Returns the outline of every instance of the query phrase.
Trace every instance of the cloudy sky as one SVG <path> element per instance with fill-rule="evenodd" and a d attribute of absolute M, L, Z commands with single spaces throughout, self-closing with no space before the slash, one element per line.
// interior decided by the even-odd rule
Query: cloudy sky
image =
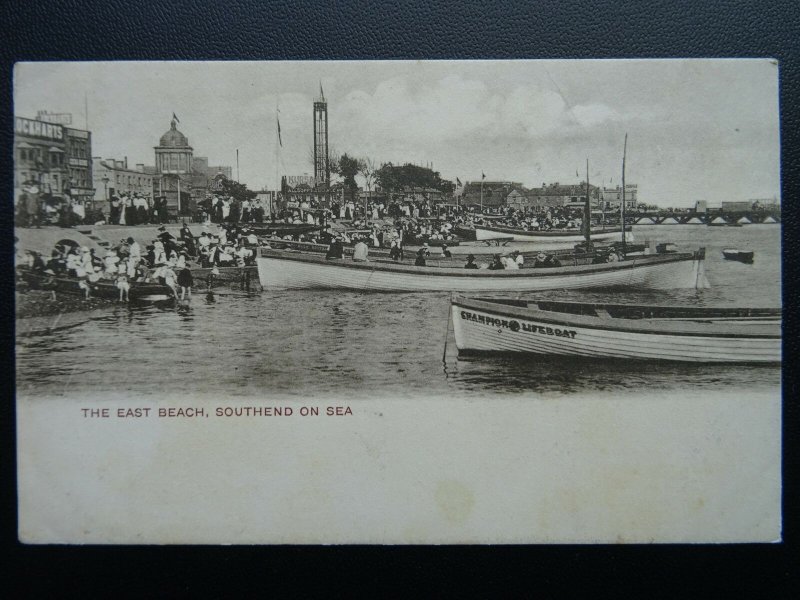
<path fill-rule="evenodd" d="M 328 104 L 330 146 L 340 152 L 384 162 L 430 164 L 446 178 L 477 181 L 484 171 L 488 180 L 515 180 L 529 187 L 548 182 L 575 183 L 584 179 L 585 161 L 589 158 L 591 183 L 619 184 L 624 136 L 628 132 L 627 182 L 639 184 L 641 201 L 667 206 L 690 206 L 699 198 L 715 203 L 731 199 L 779 197 L 778 66 L 767 60 L 636 61 L 244 62 L 160 62 L 20 63 L 15 68 L 14 93 L 16 116 L 35 117 L 38 110 L 73 113 L 73 125 L 84 127 L 86 101 L 94 155 L 153 165 L 154 149 L 175 112 L 196 156 L 207 156 L 212 164 L 232 165 L 236 177 L 236 153 L 239 149 L 240 180 L 252 188 L 273 187 L 276 175 L 276 106 L 279 110 L 283 145 L 278 154 L 279 174 L 311 174 L 312 104 L 322 84 Z"/>

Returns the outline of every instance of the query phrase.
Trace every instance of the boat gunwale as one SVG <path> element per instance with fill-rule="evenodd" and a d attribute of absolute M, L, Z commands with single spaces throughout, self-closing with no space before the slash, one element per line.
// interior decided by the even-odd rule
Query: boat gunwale
<path fill-rule="evenodd" d="M 665 321 L 655 321 L 651 319 L 627 319 L 619 317 L 608 317 L 562 313 L 535 308 L 516 306 L 458 295 L 451 300 L 451 306 L 493 313 L 502 317 L 539 321 L 554 325 L 579 327 L 613 332 L 695 337 L 763 339 L 782 339 L 781 329 L 783 324 L 778 324 L 778 334 L 749 331 L 735 332 L 719 332 L 720 324 L 698 322 L 688 317 L 684 320 L 678 318 Z M 580 304 L 597 307 L 619 307 L 675 310 L 675 307 L 648 305 L 616 305 L 597 303 L 575 303 L 564 304 Z M 775 324 L 763 323 L 763 328 L 774 328 Z M 515 300 L 511 298 L 499 300 Z M 782 311 L 783 309 L 767 309 Z M 729 310 L 743 310 L 732 308 Z M 680 330 L 676 330 L 676 324 Z"/>

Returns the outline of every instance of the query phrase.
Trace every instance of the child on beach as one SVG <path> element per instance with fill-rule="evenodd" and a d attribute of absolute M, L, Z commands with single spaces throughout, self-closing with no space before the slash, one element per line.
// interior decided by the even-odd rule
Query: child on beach
<path fill-rule="evenodd" d="M 130 283 L 129 285 L 127 270 L 125 271 L 120 271 L 116 279 L 116 286 L 119 290 L 119 301 L 122 302 L 122 301 L 129 302 L 129 297 Z"/>

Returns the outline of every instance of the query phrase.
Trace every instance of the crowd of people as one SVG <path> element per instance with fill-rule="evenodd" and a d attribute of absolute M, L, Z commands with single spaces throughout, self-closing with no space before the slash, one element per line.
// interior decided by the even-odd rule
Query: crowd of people
<path fill-rule="evenodd" d="M 530 208 L 523 210 L 507 207 L 499 211 L 498 218 L 490 219 L 474 218 L 472 223 L 479 224 L 517 228 L 529 231 L 546 231 L 562 229 L 581 230 L 583 223 L 583 209 L 575 207 L 548 207 Z"/>
<path fill-rule="evenodd" d="M 251 230 L 234 225 L 222 224 L 212 230 L 207 224 L 196 239 L 185 221 L 176 238 L 164 226 L 160 227 L 156 238 L 143 247 L 132 237 L 128 237 L 100 252 L 96 252 L 94 248 L 63 242 L 56 245 L 48 258 L 33 251 L 26 251 L 24 263 L 32 270 L 51 276 L 66 276 L 76 278 L 86 297 L 90 296 L 93 284 L 100 282 L 113 283 L 119 290 L 119 301 L 128 301 L 132 282 L 156 283 L 169 287 L 176 298 L 190 298 L 193 284 L 192 266 L 211 268 L 229 266 L 248 266 L 254 263 L 258 239 Z"/>

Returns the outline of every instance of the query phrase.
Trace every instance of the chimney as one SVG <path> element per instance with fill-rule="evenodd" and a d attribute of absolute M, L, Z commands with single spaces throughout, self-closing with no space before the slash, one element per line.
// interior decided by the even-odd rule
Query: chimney
<path fill-rule="evenodd" d="M 128 160 L 126 155 L 124 158 L 124 166 L 126 170 L 128 167 Z"/>

